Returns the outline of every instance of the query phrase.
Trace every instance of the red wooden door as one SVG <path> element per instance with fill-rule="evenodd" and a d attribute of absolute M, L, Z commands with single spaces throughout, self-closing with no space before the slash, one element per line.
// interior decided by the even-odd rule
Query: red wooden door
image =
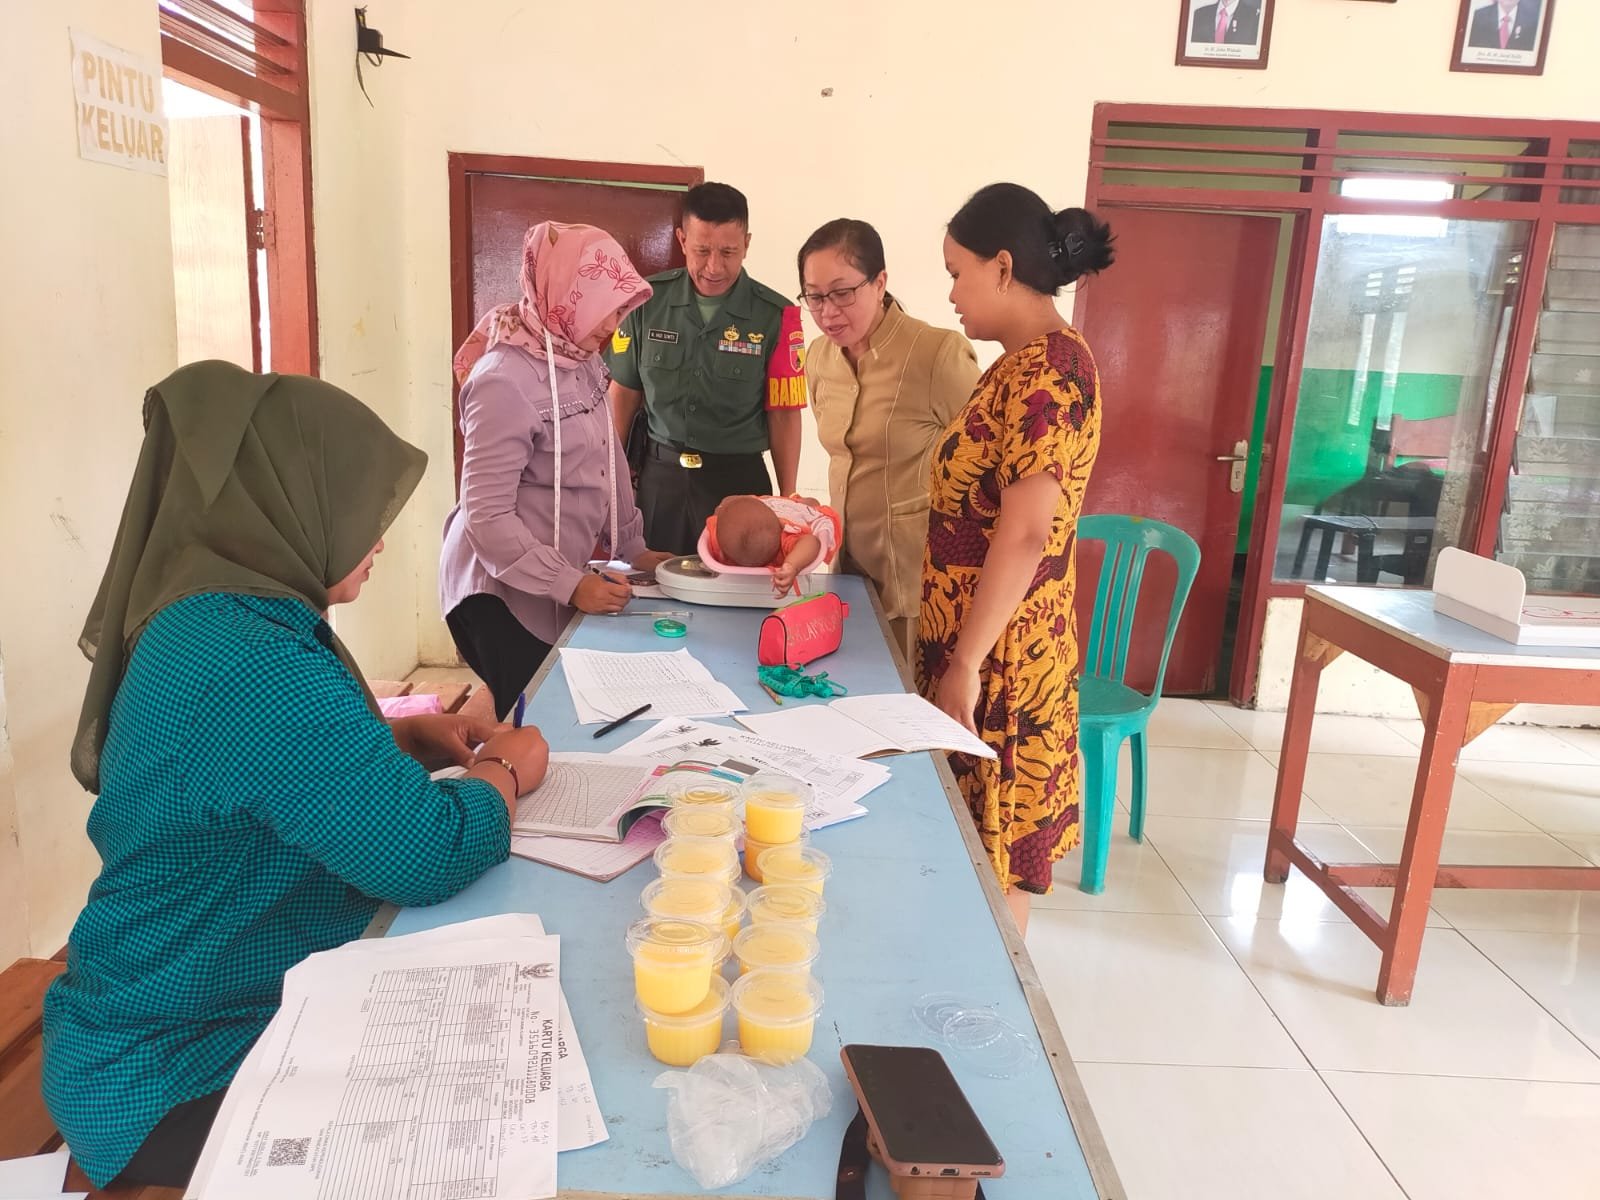
<path fill-rule="evenodd" d="M 1085 286 L 1079 304 L 1079 326 L 1096 356 L 1104 399 L 1102 445 L 1086 496 L 1084 513 L 1122 513 L 1151 517 L 1182 528 L 1199 543 L 1203 559 L 1174 647 L 1165 682 L 1167 693 L 1197 695 L 1216 690 L 1240 516 L 1241 494 L 1231 486 L 1229 455 L 1251 435 L 1280 228 L 1279 217 L 1119 208 L 1106 211 L 1117 238 L 1115 267 Z M 1147 570 L 1128 675 L 1130 685 L 1148 689 L 1154 678 L 1174 580 L 1169 560 L 1159 555 Z M 1080 559 L 1079 620 L 1086 637 L 1099 570 L 1099 548 L 1086 545 Z"/>
<path fill-rule="evenodd" d="M 701 169 L 452 154 L 450 160 L 454 347 L 459 346 L 481 315 L 495 305 L 514 301 L 520 294 L 521 246 L 528 227 L 544 220 L 589 224 L 606 230 L 618 241 L 644 276 L 683 263 L 674 233 L 681 211 L 683 190 L 704 179 Z M 454 387 L 451 418 L 455 436 L 455 470 L 459 482 L 462 449 Z"/>

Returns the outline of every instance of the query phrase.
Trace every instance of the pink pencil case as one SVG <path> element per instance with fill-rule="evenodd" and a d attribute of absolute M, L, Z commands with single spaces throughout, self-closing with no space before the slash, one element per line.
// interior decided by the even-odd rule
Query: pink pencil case
<path fill-rule="evenodd" d="M 758 661 L 761 665 L 799 667 L 832 653 L 840 648 L 844 621 L 848 616 L 848 607 L 836 593 L 822 592 L 803 597 L 775 610 L 763 619 L 758 638 Z"/>

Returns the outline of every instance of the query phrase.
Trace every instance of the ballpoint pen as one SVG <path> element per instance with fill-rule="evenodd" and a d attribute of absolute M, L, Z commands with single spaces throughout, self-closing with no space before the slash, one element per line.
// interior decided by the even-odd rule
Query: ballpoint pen
<path fill-rule="evenodd" d="M 594 733 L 593 737 L 597 739 L 623 725 L 653 708 L 651 703 L 647 703 L 605 725 Z"/>

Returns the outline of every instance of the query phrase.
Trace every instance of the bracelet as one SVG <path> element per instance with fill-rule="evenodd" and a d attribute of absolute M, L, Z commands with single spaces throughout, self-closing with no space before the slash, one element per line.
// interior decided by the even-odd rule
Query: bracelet
<path fill-rule="evenodd" d="M 515 796 L 520 797 L 522 793 L 518 772 L 511 762 L 502 757 L 480 756 L 474 762 L 474 766 L 481 765 L 487 763 L 497 765 L 506 771 L 512 780 Z"/>

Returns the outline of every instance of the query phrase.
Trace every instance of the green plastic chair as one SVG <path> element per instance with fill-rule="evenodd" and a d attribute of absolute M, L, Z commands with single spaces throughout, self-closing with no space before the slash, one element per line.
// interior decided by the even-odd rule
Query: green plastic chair
<path fill-rule="evenodd" d="M 1130 741 L 1133 793 L 1130 802 L 1129 833 L 1136 841 L 1142 841 L 1147 783 L 1146 727 L 1160 697 L 1174 637 L 1202 557 L 1197 543 L 1183 530 L 1154 520 L 1124 515 L 1094 515 L 1079 519 L 1077 540 L 1105 542 L 1105 557 L 1097 584 L 1091 627 L 1080 665 L 1080 741 L 1084 765 L 1084 853 L 1079 889 L 1093 895 L 1103 891 L 1110 844 L 1118 763 L 1122 741 Z M 1149 696 L 1123 683 L 1146 562 L 1152 550 L 1166 552 L 1176 563 L 1177 577 L 1153 692 Z"/>

